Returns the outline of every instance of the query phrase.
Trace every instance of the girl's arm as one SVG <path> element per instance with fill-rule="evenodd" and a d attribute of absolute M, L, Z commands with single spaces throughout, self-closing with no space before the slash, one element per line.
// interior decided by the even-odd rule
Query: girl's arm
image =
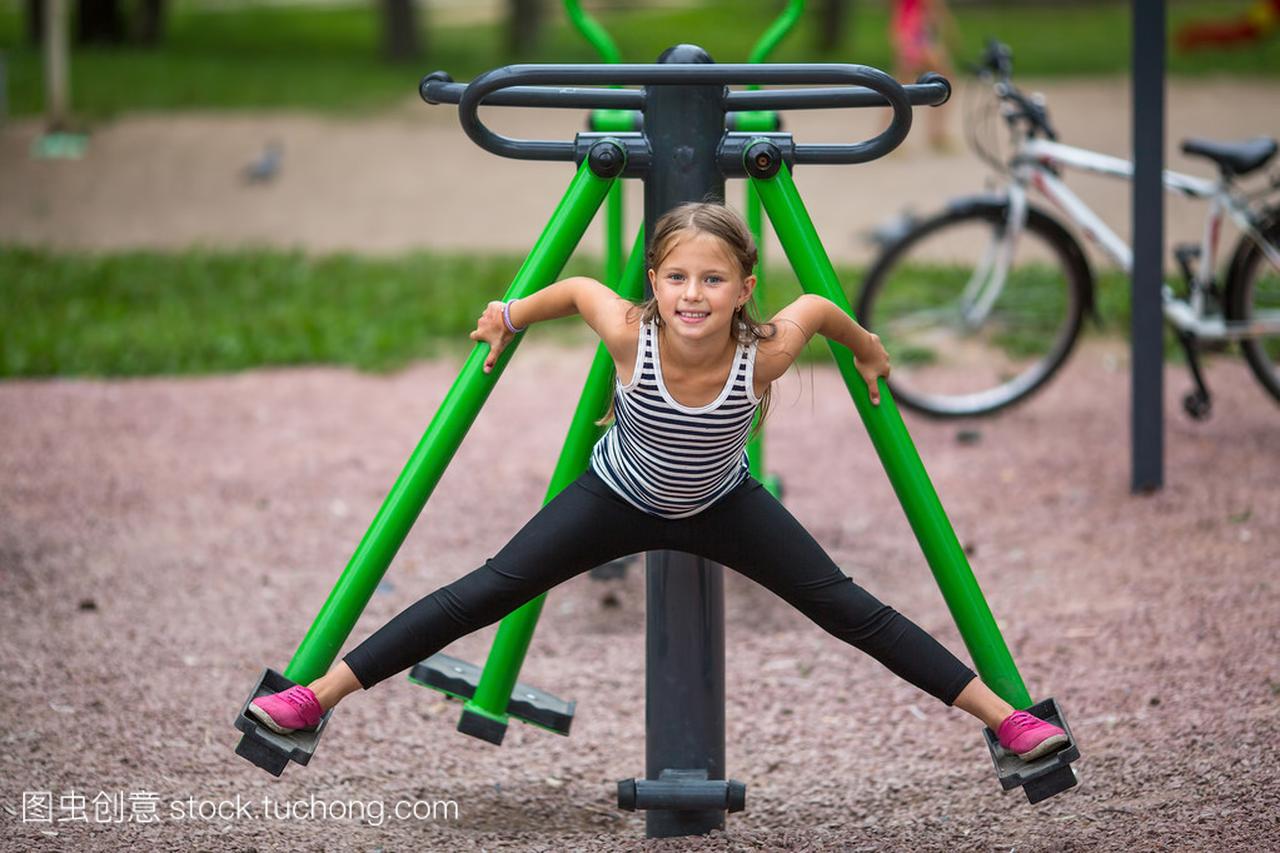
<path fill-rule="evenodd" d="M 534 323 L 579 314 L 601 339 L 615 359 L 635 347 L 634 334 L 627 341 L 628 313 L 633 305 L 599 282 L 585 277 L 574 277 L 559 281 L 528 296 L 511 302 L 508 315 L 513 325 L 521 330 Z M 489 303 L 477 322 L 477 329 L 469 334 L 472 340 L 490 344 L 490 352 L 484 363 L 484 372 L 490 372 L 501 353 L 514 337 L 504 321 L 504 301 L 494 301 Z"/>
<path fill-rule="evenodd" d="M 755 372 L 756 379 L 762 383 L 772 382 L 786 372 L 814 334 L 820 334 L 852 350 L 858 371 L 867 384 L 872 404 L 878 405 L 880 398 L 878 379 L 890 375 L 890 360 L 878 336 L 866 330 L 830 300 L 807 293 L 779 311 L 771 320 L 776 330 L 773 337 L 762 342 L 757 354 Z"/>

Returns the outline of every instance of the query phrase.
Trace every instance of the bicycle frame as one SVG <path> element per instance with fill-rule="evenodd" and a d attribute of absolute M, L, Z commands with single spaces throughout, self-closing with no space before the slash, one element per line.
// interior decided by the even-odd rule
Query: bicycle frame
<path fill-rule="evenodd" d="M 1234 195 L 1224 181 L 1212 181 L 1165 169 L 1162 180 L 1167 191 L 1210 201 L 1201 241 L 1199 265 L 1191 278 L 1189 299 L 1176 299 L 1167 283 L 1164 289 L 1165 317 L 1171 324 L 1203 340 L 1234 340 L 1280 333 L 1280 311 L 1267 312 L 1247 322 L 1228 323 L 1219 315 L 1206 315 L 1205 297 L 1212 285 L 1223 216 L 1228 216 L 1241 232 L 1253 238 L 1273 264 L 1280 268 L 1280 251 L 1261 236 L 1248 205 Z M 1010 202 L 1010 226 L 999 250 L 1008 257 L 1025 222 L 1027 186 L 1031 185 L 1051 202 L 1126 273 L 1132 273 L 1132 249 L 1057 176 L 1056 170 L 1064 165 L 1088 172 L 1132 180 L 1133 164 L 1127 160 L 1044 139 L 1032 138 L 1021 140 L 1011 165 Z M 1003 286 L 1003 274 L 984 293 L 975 313 L 983 317 Z"/>

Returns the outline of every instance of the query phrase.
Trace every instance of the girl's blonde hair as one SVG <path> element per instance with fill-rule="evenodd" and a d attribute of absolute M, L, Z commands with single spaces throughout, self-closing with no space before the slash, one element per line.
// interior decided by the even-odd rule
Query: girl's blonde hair
<path fill-rule="evenodd" d="M 646 269 L 656 270 L 682 237 L 706 234 L 717 238 L 738 267 L 742 279 L 752 275 L 758 259 L 758 251 L 752 234 L 740 216 L 722 204 L 714 202 L 687 202 L 668 211 L 656 223 L 646 256 Z M 775 324 L 760 322 L 755 316 L 755 298 L 754 293 L 748 301 L 735 310 L 730 332 L 740 344 L 748 345 L 755 341 L 773 338 L 776 332 Z M 655 296 L 631 308 L 631 312 L 639 312 L 641 323 L 650 322 L 659 328 L 663 325 Z M 759 411 L 753 430 L 753 435 L 762 427 L 771 402 L 772 384 L 762 393 Z M 614 420 L 614 405 L 611 395 L 608 412 L 597 424 L 606 425 Z"/>

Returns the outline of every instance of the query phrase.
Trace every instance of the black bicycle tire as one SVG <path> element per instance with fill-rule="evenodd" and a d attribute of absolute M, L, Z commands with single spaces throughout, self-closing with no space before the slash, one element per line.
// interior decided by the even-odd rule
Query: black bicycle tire
<path fill-rule="evenodd" d="M 1251 275 L 1256 266 L 1264 257 L 1261 249 L 1249 235 L 1244 234 L 1235 247 L 1229 267 L 1226 287 L 1227 321 L 1241 321 L 1249 318 L 1252 301 Z M 1263 350 L 1262 343 L 1259 339 L 1246 339 L 1239 342 L 1243 355 L 1259 383 L 1280 403 L 1280 378 L 1277 374 L 1276 366 L 1271 363 Z M 1274 210 L 1259 230 L 1262 236 L 1274 245 L 1280 245 L 1280 210 Z"/>
<path fill-rule="evenodd" d="M 1085 311 L 1092 305 L 1092 274 L 1079 244 L 1056 219 L 1035 206 L 1028 206 L 1025 227 L 1052 247 L 1066 273 L 1070 295 L 1068 311 L 1068 331 L 1057 348 L 1045 362 L 1040 375 L 1017 393 L 991 404 L 958 411 L 933 407 L 920 397 L 895 385 L 892 373 L 886 381 L 896 401 L 915 411 L 939 419 L 948 419 L 989 415 L 1024 401 L 1045 385 L 1068 359 L 1078 338 Z M 864 280 L 858 298 L 856 315 L 860 323 L 874 333 L 876 323 L 873 305 L 885 283 L 887 274 L 907 251 L 920 241 L 947 227 L 977 220 L 997 222 L 1005 218 L 1009 203 L 992 199 L 953 204 L 947 210 L 916 223 L 910 230 L 884 248 Z"/>

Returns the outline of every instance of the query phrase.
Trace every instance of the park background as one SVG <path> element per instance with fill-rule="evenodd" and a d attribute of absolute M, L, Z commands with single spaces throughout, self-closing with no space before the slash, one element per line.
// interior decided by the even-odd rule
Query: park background
<path fill-rule="evenodd" d="M 580 577 L 552 594 L 524 678 L 580 702 L 571 739 L 514 726 L 499 751 L 452 732 L 457 706 L 401 682 L 343 706 L 313 763 L 274 781 L 236 756 L 230 719 L 261 666 L 284 664 L 452 380 L 479 308 L 502 292 L 571 176 L 568 165 L 502 161 L 469 143 L 449 107 L 426 107 L 415 94 L 421 74 L 442 67 L 459 80 L 512 61 L 595 61 L 555 3 L 414 3 L 414 38 L 387 39 L 387 11 L 378 3 L 167 2 L 159 28 L 140 25 L 146 2 L 120 2 L 121 19 L 72 40 L 70 132 L 88 135 L 78 160 L 34 157 L 46 132 L 39 49 L 30 40 L 27 2 L 0 2 L 0 378 L 0 647 L 4 652 L 0 778 L 4 849 L 115 849 L 131 844 L 175 846 L 484 849 L 986 849 L 1259 848 L 1280 829 L 1270 748 L 1279 723 L 1277 411 L 1233 354 L 1210 361 L 1216 417 L 1198 425 L 1179 414 L 1186 369 L 1167 366 L 1167 487 L 1152 497 L 1128 495 L 1127 280 L 1099 262 L 1103 322 L 1043 396 L 967 430 L 908 417 L 908 424 L 1033 694 L 1063 701 L 1082 746 L 1082 787 L 1034 807 L 998 793 L 976 730 L 926 702 L 747 582 L 729 575 L 729 775 L 749 782 L 748 809 L 712 840 L 643 843 L 643 818 L 615 810 L 611 783 L 643 770 L 643 585 L 640 571 L 606 583 Z M 478 564 L 536 509 L 589 359 L 588 339 L 568 321 L 530 336 L 352 636 L 356 641 L 417 597 Z M 770 432 L 770 459 L 788 485 L 787 503 L 854 578 L 960 650 L 959 640 L 836 375 L 818 358 L 783 379 Z M 954 3 L 965 59 L 974 59 L 987 35 L 1011 43 L 1021 86 L 1043 92 L 1065 141 L 1127 157 L 1130 140 L 1128 3 Z M 927 212 L 986 185 L 985 169 L 962 144 L 940 155 L 914 137 L 884 161 L 859 167 L 798 169 L 796 181 L 851 292 L 873 248 L 869 236 L 902 211 Z M 209 797 L 454 798 L 461 818 L 448 822 L 250 821 L 154 826 L 29 825 L 19 818 L 25 790 Z M 1275 135 L 1280 124 L 1280 38 L 1243 49 L 1168 55 L 1168 166 L 1206 176 L 1207 165 L 1179 155 L 1181 137 Z M 588 3 L 631 61 L 650 61 L 674 40 L 701 43 L 719 61 L 742 61 L 781 3 Z M 891 65 L 884 3 L 814 3 L 772 59 Z M 802 141 L 843 141 L 877 129 L 876 115 L 792 113 L 787 126 Z M 1124 236 L 1129 233 L 1128 185 L 1072 175 L 1069 183 Z M 519 136 L 570 138 L 583 116 L 508 109 L 494 123 Z M 1251 2 L 1172 2 L 1168 24 L 1247 13 Z M 1196 239 L 1201 209 L 1169 197 L 1166 240 Z M 595 226 L 568 271 L 599 274 L 602 237 Z M 774 301 L 796 292 L 770 243 Z M 490 628 L 448 650 L 475 661 L 488 647 Z M 639 191 L 630 186 L 629 222 L 639 222 Z M 247 177 L 265 159 L 269 179 Z"/>

